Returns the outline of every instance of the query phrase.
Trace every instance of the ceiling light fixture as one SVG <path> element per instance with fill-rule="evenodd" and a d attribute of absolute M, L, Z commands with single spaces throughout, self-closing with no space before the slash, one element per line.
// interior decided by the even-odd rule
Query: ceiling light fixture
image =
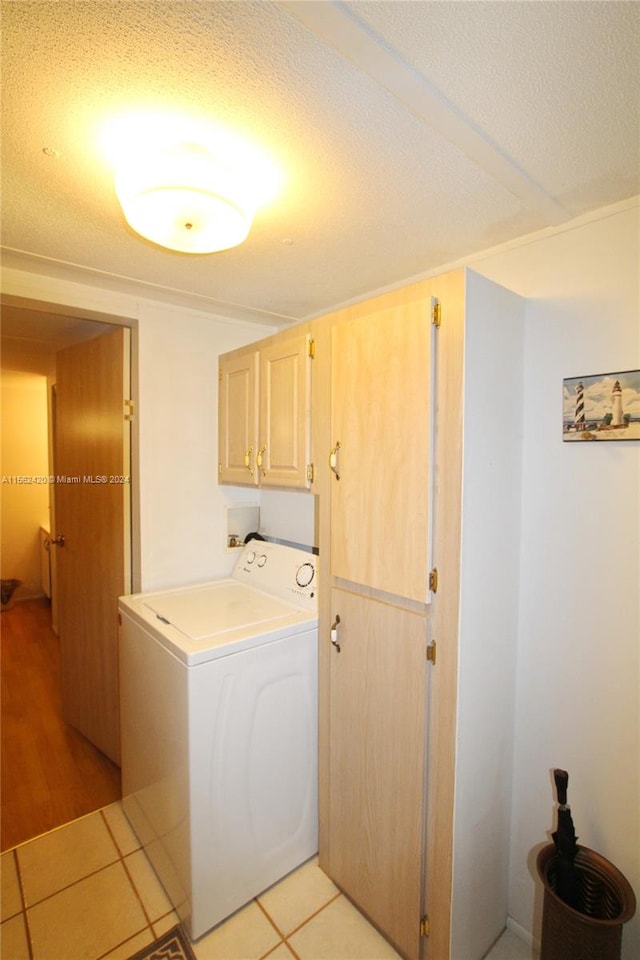
<path fill-rule="evenodd" d="M 206 254 L 231 248 L 243 242 L 248 235 L 257 206 L 247 198 L 232 172 L 221 164 L 204 148 L 192 143 L 183 143 L 139 157 L 117 173 L 115 186 L 126 220 L 135 231 L 153 242 L 169 249 L 190 254 Z"/>
<path fill-rule="evenodd" d="M 246 239 L 258 208 L 272 201 L 281 191 L 282 174 L 267 151 L 202 117 L 133 107 L 130 111 L 102 120 L 97 131 L 100 152 L 115 175 L 116 193 L 129 226 L 148 240 L 168 249 L 190 254 L 213 253 L 235 247 Z"/>

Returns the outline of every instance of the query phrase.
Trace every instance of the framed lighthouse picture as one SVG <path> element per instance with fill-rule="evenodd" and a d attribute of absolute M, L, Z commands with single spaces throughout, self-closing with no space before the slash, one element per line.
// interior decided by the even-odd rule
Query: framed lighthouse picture
<path fill-rule="evenodd" d="M 640 440 L 640 370 L 634 370 L 563 379 L 563 441 Z"/>

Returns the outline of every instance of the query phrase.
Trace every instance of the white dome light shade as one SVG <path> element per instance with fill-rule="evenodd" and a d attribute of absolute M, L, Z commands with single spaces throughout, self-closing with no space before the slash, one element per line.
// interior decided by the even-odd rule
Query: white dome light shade
<path fill-rule="evenodd" d="M 256 210 L 256 202 L 250 198 L 250 188 L 244 188 L 231 168 L 216 158 L 205 148 L 193 143 L 182 143 L 168 147 L 157 147 L 141 152 L 117 172 L 115 186 L 126 220 L 135 231 L 155 243 L 167 248 L 189 254 L 207 254 L 235 247 L 246 239 Z"/>

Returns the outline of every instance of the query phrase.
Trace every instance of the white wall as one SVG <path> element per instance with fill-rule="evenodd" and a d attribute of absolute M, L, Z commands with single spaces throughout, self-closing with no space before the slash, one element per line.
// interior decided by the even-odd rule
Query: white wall
<path fill-rule="evenodd" d="M 517 924 L 539 936 L 540 885 L 535 883 L 535 853 L 554 825 L 551 769 L 558 766 L 570 771 L 569 797 L 580 842 L 606 856 L 623 871 L 640 899 L 640 442 L 567 444 L 561 441 L 562 378 L 640 368 L 639 207 L 626 205 L 569 229 L 472 260 L 473 269 L 526 297 L 521 568 L 509 912 Z M 640 957 L 640 915 L 623 929 L 623 958 Z"/>
<path fill-rule="evenodd" d="M 225 504 L 259 501 L 257 490 L 224 487 L 218 484 L 217 426 L 218 354 L 266 335 L 272 330 L 245 325 L 238 327 L 217 318 L 146 301 L 139 312 L 140 507 L 142 590 L 150 590 L 228 575 L 238 555 L 225 552 Z"/>
<path fill-rule="evenodd" d="M 225 504 L 259 502 L 257 490 L 221 487 L 217 481 L 217 355 L 270 334 L 274 328 L 246 322 L 230 321 L 222 317 L 67 280 L 11 269 L 2 270 L 2 291 L 8 297 L 38 301 L 51 311 L 59 304 L 61 313 L 102 321 L 117 317 L 131 320 L 137 328 L 137 403 L 135 433 L 139 439 L 139 457 L 136 465 L 139 493 L 139 576 L 134 585 L 135 590 L 154 590 L 229 574 L 238 555 L 225 549 Z"/>
<path fill-rule="evenodd" d="M 49 485 L 45 482 L 49 475 L 47 437 L 47 378 L 36 374 L 2 370 L 2 483 L 0 487 L 0 498 L 2 518 L 1 573 L 2 579 L 17 579 L 22 582 L 13 595 L 15 599 L 42 596 L 39 533 L 40 526 L 49 527 Z"/>
<path fill-rule="evenodd" d="M 286 491 L 265 489 L 261 492 L 260 505 L 260 532 L 271 539 L 277 539 L 308 547 L 317 547 L 318 541 L 316 526 L 315 496 L 303 491 Z"/>

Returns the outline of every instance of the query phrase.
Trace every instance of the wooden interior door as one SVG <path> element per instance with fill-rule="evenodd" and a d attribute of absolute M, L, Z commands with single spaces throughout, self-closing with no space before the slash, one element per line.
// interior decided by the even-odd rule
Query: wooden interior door
<path fill-rule="evenodd" d="M 124 402 L 129 399 L 129 329 L 116 326 L 113 331 L 92 340 L 69 347 L 57 353 L 55 444 L 55 509 L 57 544 L 58 621 L 61 646 L 63 717 L 112 760 L 119 763 L 119 718 L 117 597 L 130 591 L 130 450 L 129 427 Z"/>
<path fill-rule="evenodd" d="M 340 651 L 334 647 L 331 656 L 330 729 L 329 874 L 408 960 L 418 960 L 420 953 L 420 927 L 423 879 L 427 694 L 426 669 L 426 616 L 340 589 L 332 590 L 332 616 L 339 616 L 338 636 Z"/>
<path fill-rule="evenodd" d="M 258 353 L 253 349 L 219 358 L 219 410 L 218 415 L 219 437 L 219 480 L 223 482 L 245 484 L 258 483 L 259 478 L 256 466 L 257 448 L 257 401 Z"/>
<path fill-rule="evenodd" d="M 332 442 L 337 450 L 331 490 L 331 575 L 420 602 L 427 601 L 431 532 L 432 395 L 433 385 L 431 362 L 432 328 L 429 298 L 408 300 L 401 290 L 395 305 L 376 310 L 374 305 L 363 305 L 352 319 L 336 324 L 332 330 L 331 361 L 331 418 Z"/>
<path fill-rule="evenodd" d="M 300 334 L 267 345 L 260 350 L 260 404 L 259 454 L 262 466 L 260 482 L 264 485 L 271 485 L 301 488 L 308 486 L 307 469 L 310 453 L 310 359 L 308 355 L 309 339 L 305 334 Z"/>

